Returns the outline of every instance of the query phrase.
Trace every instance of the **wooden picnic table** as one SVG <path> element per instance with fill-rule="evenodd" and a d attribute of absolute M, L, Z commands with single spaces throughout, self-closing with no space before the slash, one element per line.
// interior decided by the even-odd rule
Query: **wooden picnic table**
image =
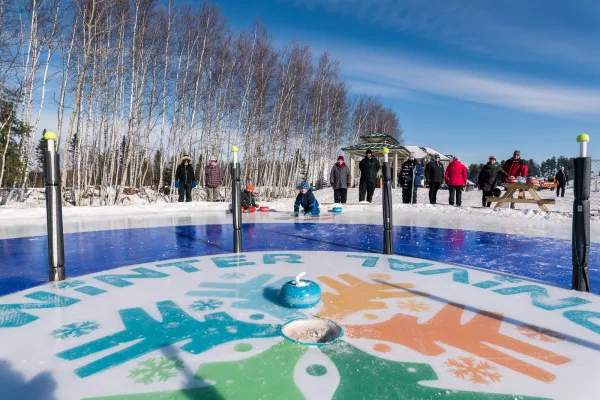
<path fill-rule="evenodd" d="M 500 208 L 505 203 L 520 203 L 537 204 L 541 210 L 548 212 L 547 204 L 555 204 L 555 199 L 541 199 L 536 190 L 539 185 L 531 184 L 514 184 L 504 183 L 503 185 L 506 189 L 503 196 L 499 197 L 487 197 L 487 202 L 498 202 L 494 208 Z M 518 192 L 518 198 L 513 198 L 515 192 Z M 526 198 L 526 193 L 530 195 L 530 199 Z"/>

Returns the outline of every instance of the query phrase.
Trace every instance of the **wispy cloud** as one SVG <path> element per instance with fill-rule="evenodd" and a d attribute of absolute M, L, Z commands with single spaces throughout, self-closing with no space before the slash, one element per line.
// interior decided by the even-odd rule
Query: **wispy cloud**
<path fill-rule="evenodd" d="M 423 93 L 496 106 L 522 111 L 565 116 L 600 115 L 600 88 L 592 88 L 553 84 L 540 83 L 528 76 L 511 76 L 435 64 L 404 54 L 391 55 L 387 52 L 368 49 L 347 48 L 342 45 L 330 49 L 333 55 L 342 60 L 343 72 L 351 80 L 354 92 L 363 92 L 395 98 L 407 98 L 413 91 Z"/>
<path fill-rule="evenodd" d="M 551 8 L 546 0 L 493 0 L 414 0 L 410 1 L 386 0 L 287 0 L 296 6 L 323 10 L 352 17 L 359 21 L 366 22 L 395 31 L 408 33 L 500 59 L 536 60 L 544 58 L 559 62 L 600 65 L 600 55 L 597 51 L 597 43 L 600 38 L 596 23 L 584 23 L 600 19 L 600 3 L 593 0 L 572 0 L 562 5 L 556 0 Z M 594 26 L 592 32 L 588 29 L 590 25 Z"/>

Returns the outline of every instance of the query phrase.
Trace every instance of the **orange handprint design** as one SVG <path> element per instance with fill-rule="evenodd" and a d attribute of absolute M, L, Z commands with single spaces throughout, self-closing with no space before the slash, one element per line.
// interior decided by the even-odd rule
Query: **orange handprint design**
<path fill-rule="evenodd" d="M 363 338 L 381 340 L 401 344 L 428 356 L 436 356 L 442 354 L 447 350 L 435 343 L 442 343 L 465 351 L 469 353 L 541 381 L 549 382 L 555 379 L 555 375 L 541 368 L 519 359 L 488 345 L 504 348 L 551 364 L 559 365 L 571 362 L 569 358 L 505 335 L 499 332 L 502 321 L 502 316 L 483 312 L 479 313 L 465 324 L 461 324 L 461 317 L 464 310 L 464 306 L 448 304 L 433 318 L 425 323 L 419 325 L 417 317 L 403 314 L 397 314 L 389 320 L 378 324 L 344 326 L 346 336 L 353 338 Z"/>
<path fill-rule="evenodd" d="M 322 296 L 324 308 L 318 315 L 319 317 L 332 319 L 338 321 L 355 312 L 367 310 L 382 309 L 388 308 L 383 301 L 376 301 L 377 299 L 398 298 L 412 297 L 420 295 L 407 291 L 401 289 L 404 288 L 414 288 L 414 285 L 410 283 L 401 283 L 391 284 L 366 282 L 350 274 L 342 274 L 338 276 L 346 282 L 342 282 L 325 276 L 318 277 L 319 280 L 333 289 L 338 293 L 323 292 Z"/>

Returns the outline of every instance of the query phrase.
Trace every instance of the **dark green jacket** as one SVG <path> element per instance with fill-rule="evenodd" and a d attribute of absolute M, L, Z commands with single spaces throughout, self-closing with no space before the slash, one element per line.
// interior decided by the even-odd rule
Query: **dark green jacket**
<path fill-rule="evenodd" d="M 359 163 L 359 167 L 361 174 L 360 180 L 362 181 L 371 182 L 375 183 L 377 176 L 377 174 L 380 169 L 380 165 L 379 160 L 374 157 L 370 159 L 368 157 L 364 157 Z"/>

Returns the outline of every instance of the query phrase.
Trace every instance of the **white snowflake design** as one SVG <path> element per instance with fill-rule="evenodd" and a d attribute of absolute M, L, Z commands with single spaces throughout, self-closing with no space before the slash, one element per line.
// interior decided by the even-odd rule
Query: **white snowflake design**
<path fill-rule="evenodd" d="M 95 322 L 89 321 L 83 321 L 85 322 L 75 323 L 64 325 L 60 328 L 52 331 L 51 334 L 54 338 L 63 339 L 74 337 L 78 337 L 86 335 L 90 333 L 99 328 L 99 324 Z"/>
<path fill-rule="evenodd" d="M 183 361 L 179 360 L 175 357 L 162 357 L 157 361 L 153 358 L 138 363 L 136 368 L 129 371 L 128 377 L 136 382 L 136 383 L 149 384 L 154 382 L 155 377 L 158 378 L 157 382 L 163 382 L 169 379 L 177 376 L 177 371 L 183 368 Z"/>
<path fill-rule="evenodd" d="M 61 282 L 55 285 L 56 288 L 61 289 L 72 288 L 80 286 L 85 284 L 85 282 L 81 280 L 74 280 L 72 281 L 67 281 Z"/>
<path fill-rule="evenodd" d="M 197 311 L 210 311 L 215 310 L 219 308 L 225 304 L 221 301 L 216 299 L 209 299 L 205 300 L 198 300 L 193 302 L 189 307 L 191 309 Z"/>
<path fill-rule="evenodd" d="M 241 279 L 245 277 L 245 274 L 239 273 L 233 272 L 235 273 L 227 273 L 220 275 L 220 278 L 230 280 Z"/>

